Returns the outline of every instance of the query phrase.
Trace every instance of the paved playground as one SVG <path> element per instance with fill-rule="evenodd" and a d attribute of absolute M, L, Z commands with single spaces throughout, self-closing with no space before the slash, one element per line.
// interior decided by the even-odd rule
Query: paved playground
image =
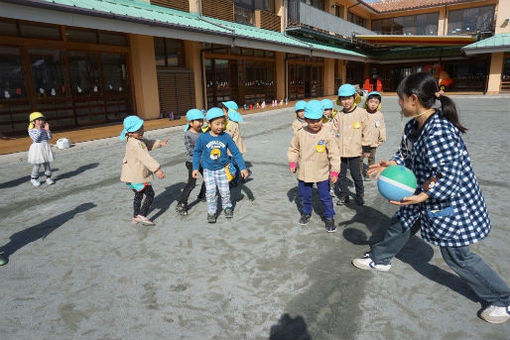
<path fill-rule="evenodd" d="M 382 237 L 389 218 L 396 209 L 378 194 L 374 181 L 366 183 L 366 206 L 335 206 L 338 231 L 328 235 L 317 213 L 307 227 L 297 226 L 299 215 L 296 206 L 297 182 L 287 169 L 286 154 L 291 135 L 292 107 L 246 116 L 241 128 L 247 147 L 246 159 L 253 175 L 244 185 L 234 189 L 235 215 L 231 222 L 220 216 L 216 225 L 206 223 L 206 202 L 195 202 L 189 216 L 181 217 L 174 212 L 178 197 L 186 181 L 181 127 L 147 132 L 149 138 L 170 137 L 169 145 L 152 153 L 162 164 L 167 176 L 164 180 L 153 180 L 156 197 L 150 217 L 158 224 L 154 227 L 133 226 L 130 222 L 133 194 L 118 178 L 125 145 L 116 138 L 80 143 L 68 150 L 55 150 L 54 173 L 55 185 L 33 188 L 29 181 L 31 167 L 26 161 L 26 152 L 0 156 L 0 250 L 9 256 L 9 263 L 0 269 L 0 339 L 406 339 L 510 339 L 510 324 L 490 325 L 475 316 L 481 305 L 467 286 L 444 264 L 437 248 L 415 236 L 393 262 L 389 273 L 366 272 L 355 269 L 349 262 L 369 248 L 368 244 Z M 462 122 L 470 129 L 465 137 L 474 167 L 486 199 L 494 229 L 487 239 L 472 247 L 510 284 L 510 201 L 509 166 L 510 97 L 454 96 L 460 108 Z M 391 157 L 402 135 L 397 97 L 383 97 L 383 104 L 389 139 L 377 152 L 377 159 Z M 190 197 L 196 197 L 197 187 Z"/>

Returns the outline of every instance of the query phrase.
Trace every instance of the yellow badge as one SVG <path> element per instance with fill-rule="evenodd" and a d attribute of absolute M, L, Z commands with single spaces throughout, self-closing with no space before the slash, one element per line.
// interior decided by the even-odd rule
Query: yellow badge
<path fill-rule="evenodd" d="M 221 156 L 221 152 L 220 149 L 215 149 L 217 148 L 213 149 L 212 149 L 210 154 L 210 158 L 213 160 L 217 160 Z"/>
<path fill-rule="evenodd" d="M 326 143 L 326 141 L 322 140 L 320 140 L 316 146 L 316 152 L 320 153 L 324 153 L 326 149 L 325 145 Z"/>
<path fill-rule="evenodd" d="M 357 129 L 361 128 L 361 123 L 357 121 L 356 121 L 352 123 L 352 127 L 355 129 Z"/>
<path fill-rule="evenodd" d="M 146 147 L 145 143 L 141 142 L 140 141 L 140 146 L 142 149 L 146 149 Z"/>

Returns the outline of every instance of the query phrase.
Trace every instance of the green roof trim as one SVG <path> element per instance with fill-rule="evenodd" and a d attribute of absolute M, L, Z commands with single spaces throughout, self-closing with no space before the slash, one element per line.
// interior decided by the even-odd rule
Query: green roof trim
<path fill-rule="evenodd" d="M 506 52 L 510 52 L 510 33 L 501 33 L 485 39 L 476 42 L 466 46 L 461 49 L 468 55 L 480 54 L 489 53 Z"/>

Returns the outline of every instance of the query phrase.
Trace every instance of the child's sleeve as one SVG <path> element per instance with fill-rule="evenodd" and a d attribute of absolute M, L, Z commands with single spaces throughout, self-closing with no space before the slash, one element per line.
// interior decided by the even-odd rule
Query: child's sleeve
<path fill-rule="evenodd" d="M 135 148 L 137 155 L 137 157 L 143 165 L 153 173 L 160 169 L 160 164 L 149 154 L 147 146 L 143 142 L 141 140 Z"/>
<path fill-rule="evenodd" d="M 36 143 L 38 140 L 41 134 L 41 130 L 37 129 L 31 129 L 27 131 L 31 139 Z"/>
<path fill-rule="evenodd" d="M 379 142 L 385 142 L 387 137 L 386 136 L 386 130 L 384 117 L 381 113 L 381 121 L 379 137 Z"/>
<path fill-rule="evenodd" d="M 159 140 L 155 140 L 143 139 L 144 142 L 147 147 L 147 149 L 151 151 L 153 150 L 161 147 L 161 141 Z"/>
<path fill-rule="evenodd" d="M 299 159 L 300 145 L 299 140 L 298 133 L 297 133 L 292 137 L 290 145 L 288 149 L 287 155 L 289 166 L 295 168 Z"/>
<path fill-rule="evenodd" d="M 184 144 L 187 156 L 193 157 L 193 154 L 195 145 L 193 145 L 193 142 L 191 136 L 187 133 L 185 133 L 184 136 Z"/>
<path fill-rule="evenodd" d="M 205 135 L 200 135 L 197 140 L 195 144 L 195 146 L 193 150 L 193 170 L 199 170 L 200 166 L 200 161 L 203 151 L 203 136 Z"/>
<path fill-rule="evenodd" d="M 227 141 L 227 147 L 231 153 L 234 160 L 237 165 L 238 165 L 240 170 L 242 170 L 246 169 L 246 167 L 242 154 L 232 138 L 227 134 L 226 133 Z"/>
<path fill-rule="evenodd" d="M 335 138 L 329 138 L 327 141 L 327 145 L 326 145 L 328 152 L 328 157 L 330 165 L 330 172 L 338 174 L 340 171 L 340 164 L 341 160 L 340 156 L 340 152 L 336 141 Z"/>

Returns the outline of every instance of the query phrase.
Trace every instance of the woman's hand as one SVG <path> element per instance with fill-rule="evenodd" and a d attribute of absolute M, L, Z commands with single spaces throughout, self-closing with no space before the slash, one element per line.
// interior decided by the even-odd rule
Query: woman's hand
<path fill-rule="evenodd" d="M 396 165 L 396 162 L 392 160 L 388 161 L 387 160 L 383 160 L 376 164 L 370 165 L 367 171 L 367 175 L 371 177 L 375 175 L 377 180 L 379 177 L 381 172 L 389 166 Z"/>
<path fill-rule="evenodd" d="M 429 198 L 429 195 L 423 192 L 419 193 L 419 194 L 407 197 L 404 197 L 401 202 L 395 201 L 388 201 L 392 204 L 401 206 L 417 204 L 421 203 L 425 201 Z"/>

